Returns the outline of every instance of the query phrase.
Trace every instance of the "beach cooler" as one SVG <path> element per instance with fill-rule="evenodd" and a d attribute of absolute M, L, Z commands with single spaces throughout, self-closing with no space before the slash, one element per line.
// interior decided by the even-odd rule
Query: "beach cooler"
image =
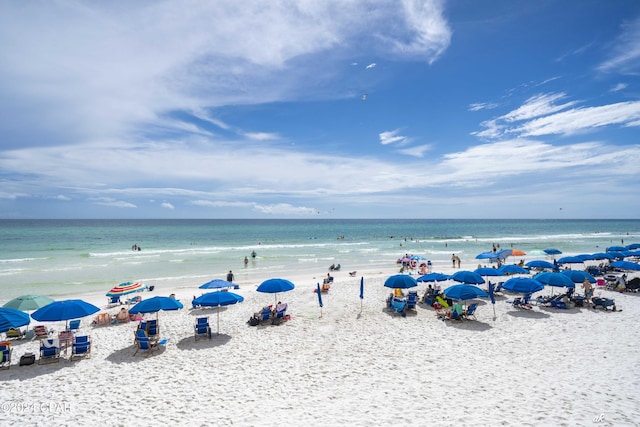
<path fill-rule="evenodd" d="M 598 278 L 596 282 L 598 287 L 605 287 L 605 282 L 604 278 Z"/>
<path fill-rule="evenodd" d="M 29 352 L 24 354 L 20 357 L 19 366 L 31 365 L 35 363 L 35 359 L 36 357 L 34 353 Z"/>

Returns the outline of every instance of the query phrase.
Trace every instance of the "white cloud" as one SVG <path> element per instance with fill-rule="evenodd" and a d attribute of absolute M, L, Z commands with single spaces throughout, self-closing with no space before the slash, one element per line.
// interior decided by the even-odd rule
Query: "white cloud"
<path fill-rule="evenodd" d="M 493 109 L 497 107 L 498 105 L 494 103 L 472 103 L 471 105 L 470 103 L 468 110 L 471 111 L 477 111 Z"/>
<path fill-rule="evenodd" d="M 113 207 L 122 208 L 138 208 L 135 204 L 128 202 L 105 197 L 100 197 L 96 198 L 89 198 L 89 200 L 98 205 Z"/>
<path fill-rule="evenodd" d="M 631 101 L 591 107 L 576 107 L 577 102 L 573 101 L 557 104 L 556 102 L 567 98 L 565 93 L 552 93 L 550 94 L 540 94 L 530 98 L 520 107 L 502 116 L 481 123 L 483 130 L 474 132 L 471 134 L 484 139 L 501 139 L 509 136 L 524 137 L 551 135 L 572 135 L 592 131 L 597 128 L 607 126 L 618 125 L 630 127 L 635 126 L 640 118 L 640 101 Z"/>
<path fill-rule="evenodd" d="M 367 64 L 366 69 L 371 69 L 376 67 L 376 63 L 372 63 L 368 65 Z"/>
<path fill-rule="evenodd" d="M 637 75 L 640 71 L 640 19 L 636 18 L 635 20 L 627 23 L 622 26 L 622 31 L 615 44 L 611 49 L 611 54 L 609 58 L 600 64 L 597 68 L 600 72 L 627 74 Z"/>
<path fill-rule="evenodd" d="M 619 83 L 609 90 L 611 91 L 609 92 L 617 92 L 626 89 L 628 86 L 628 84 L 624 83 Z"/>
<path fill-rule="evenodd" d="M 176 209 L 175 208 L 172 204 L 167 202 L 163 202 L 162 204 L 161 202 L 161 207 L 167 209 L 172 210 Z"/>
<path fill-rule="evenodd" d="M 407 142 L 407 137 L 399 135 L 400 129 L 394 129 L 396 130 L 381 132 L 379 135 L 380 142 L 382 145 L 395 144 L 402 144 Z"/>

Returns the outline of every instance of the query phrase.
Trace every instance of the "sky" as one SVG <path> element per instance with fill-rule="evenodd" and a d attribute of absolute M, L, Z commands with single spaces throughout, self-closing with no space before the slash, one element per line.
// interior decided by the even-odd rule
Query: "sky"
<path fill-rule="evenodd" d="M 633 0 L 539 0 L 324 0 L 109 1 L 60 0 L 23 2 L 0 0 L 0 218 L 640 218 L 640 2 Z"/>

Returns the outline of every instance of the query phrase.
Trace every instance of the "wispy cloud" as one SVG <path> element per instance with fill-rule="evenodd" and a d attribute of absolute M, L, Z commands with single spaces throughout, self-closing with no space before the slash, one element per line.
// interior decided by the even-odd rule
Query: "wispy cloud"
<path fill-rule="evenodd" d="M 400 129 L 394 129 L 396 130 L 381 132 L 379 135 L 380 142 L 382 145 L 397 144 L 402 145 L 400 144 L 405 144 L 409 139 L 405 136 L 399 135 Z"/>
<path fill-rule="evenodd" d="M 640 119 L 640 101 L 623 102 L 606 105 L 590 107 L 577 107 L 578 101 L 558 102 L 568 97 L 563 93 L 538 94 L 530 98 L 520 107 L 502 116 L 483 122 L 484 130 L 472 133 L 480 138 L 491 139 L 500 139 L 508 136 L 525 137 L 551 135 L 572 135 L 580 133 L 589 132 L 601 127 L 616 125 L 635 127 Z"/>
<path fill-rule="evenodd" d="M 609 92 L 618 92 L 627 88 L 628 86 L 628 84 L 624 83 L 619 83 L 609 90 L 611 91 Z"/>
<path fill-rule="evenodd" d="M 599 71 L 609 73 L 616 73 L 636 75 L 640 74 L 640 19 L 637 18 L 633 21 L 625 23 L 622 27 L 622 32 L 611 49 L 611 53 L 608 59 L 602 62 L 597 68 Z"/>
<path fill-rule="evenodd" d="M 469 105 L 468 110 L 471 111 L 475 111 L 488 110 L 496 108 L 498 105 L 494 103 L 491 103 L 485 102 L 483 103 L 473 103 Z"/>

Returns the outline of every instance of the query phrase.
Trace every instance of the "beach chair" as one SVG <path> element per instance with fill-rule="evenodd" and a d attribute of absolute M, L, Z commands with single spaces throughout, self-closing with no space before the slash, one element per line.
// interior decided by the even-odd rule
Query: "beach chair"
<path fill-rule="evenodd" d="M 475 312 L 478 306 L 478 303 L 471 303 L 467 308 L 463 314 L 463 318 L 470 320 L 477 320 L 475 316 Z"/>
<path fill-rule="evenodd" d="M 142 301 L 142 297 L 140 296 L 134 296 L 126 301 L 126 304 L 132 305 L 130 304 L 135 304 Z"/>
<path fill-rule="evenodd" d="M 110 297 L 107 304 L 107 308 L 116 306 L 117 305 L 121 305 L 122 303 L 120 299 L 120 296 L 114 296 Z"/>
<path fill-rule="evenodd" d="M 25 334 L 21 329 L 17 328 L 12 328 L 6 331 L 6 338 L 9 339 L 21 339 L 25 337 Z"/>
<path fill-rule="evenodd" d="M 267 306 L 262 309 L 263 310 L 259 313 L 259 317 L 261 321 L 267 321 L 271 319 L 272 315 L 272 306 Z"/>
<path fill-rule="evenodd" d="M 159 334 L 159 327 L 158 323 L 156 319 L 151 319 L 146 322 L 146 332 L 149 337 L 154 338 L 158 336 Z"/>
<path fill-rule="evenodd" d="M 89 358 L 91 351 L 91 340 L 89 336 L 84 335 L 82 336 L 77 336 L 74 340 L 72 346 L 72 351 L 71 360 L 82 358 Z"/>
<path fill-rule="evenodd" d="M 81 321 L 80 319 L 75 319 L 77 320 L 71 320 L 68 325 L 67 330 L 70 331 L 79 330 Z"/>
<path fill-rule="evenodd" d="M 35 336 L 35 338 L 37 338 L 41 340 L 43 339 L 47 339 L 49 337 L 49 333 L 45 326 L 43 325 L 38 325 L 33 328 L 33 329 Z"/>
<path fill-rule="evenodd" d="M 58 338 L 48 338 L 41 341 L 40 349 L 40 353 L 39 364 L 51 363 L 55 363 L 59 362 L 60 358 L 60 346 Z"/>
<path fill-rule="evenodd" d="M 272 324 L 278 324 L 287 319 L 286 311 L 288 307 L 288 303 L 281 303 L 276 305 L 276 310 L 275 315 L 274 315 L 272 320 Z"/>
<path fill-rule="evenodd" d="M 10 369 L 12 351 L 11 342 L 2 342 L 0 345 L 0 369 Z"/>
<path fill-rule="evenodd" d="M 410 310 L 415 310 L 417 305 L 418 295 L 417 291 L 410 291 L 408 294 L 407 302 L 407 306 L 406 308 Z"/>
<path fill-rule="evenodd" d="M 208 317 L 201 317 L 197 319 L 194 328 L 195 341 L 197 341 L 200 336 L 207 336 L 210 340 L 212 336 L 211 334 L 211 330 Z"/>
<path fill-rule="evenodd" d="M 145 331 L 141 329 L 137 329 L 135 333 L 135 340 L 134 344 L 136 348 L 136 350 L 133 355 L 135 356 L 140 350 L 144 353 L 147 358 L 153 351 L 157 349 L 158 345 L 158 341 L 154 339 L 149 337 Z"/>
<path fill-rule="evenodd" d="M 397 298 L 393 298 L 391 302 L 391 308 L 393 311 L 402 315 L 402 317 L 406 317 L 406 313 L 407 301 L 403 299 Z"/>

